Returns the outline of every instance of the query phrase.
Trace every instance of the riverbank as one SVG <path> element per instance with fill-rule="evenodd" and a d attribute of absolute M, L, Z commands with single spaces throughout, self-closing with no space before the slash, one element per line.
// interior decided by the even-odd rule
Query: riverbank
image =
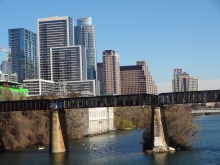
<path fill-rule="evenodd" d="M 214 116 L 219 115 L 220 117 L 220 113 L 213 112 L 211 113 L 194 113 L 193 112 L 192 117 L 196 118 L 194 117 L 203 117 L 211 115 L 211 116 L 214 115 Z"/>
<path fill-rule="evenodd" d="M 210 115 L 206 117 L 198 117 L 193 119 L 193 122 L 202 125 L 201 130 L 200 140 L 195 143 L 190 150 L 183 151 L 179 151 L 172 153 L 148 154 L 144 154 L 141 141 L 143 133 L 145 129 L 124 130 L 111 132 L 97 136 L 89 137 L 85 137 L 81 139 L 69 141 L 69 153 L 64 153 L 48 154 L 49 146 L 45 146 L 45 150 L 39 150 L 35 146 L 22 149 L 18 149 L 5 153 L 0 156 L 0 161 L 2 165 L 20 165 L 27 164 L 36 165 L 43 164 L 52 165 L 56 164 L 75 165 L 94 165 L 98 164 L 113 165 L 111 164 L 118 165 L 124 164 L 129 165 L 138 164 L 169 165 L 204 164 L 218 164 L 220 160 L 219 154 L 220 150 L 220 139 L 219 141 L 220 133 L 220 115 Z M 90 146 L 94 145 L 94 142 L 97 146 L 97 150 L 90 149 Z M 83 143 L 87 147 L 87 151 L 83 149 Z"/>

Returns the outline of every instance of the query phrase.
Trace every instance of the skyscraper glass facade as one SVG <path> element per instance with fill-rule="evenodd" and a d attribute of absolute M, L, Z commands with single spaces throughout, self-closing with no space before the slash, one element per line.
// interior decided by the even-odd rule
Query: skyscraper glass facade
<path fill-rule="evenodd" d="M 82 56 L 81 46 L 79 45 L 74 45 L 76 46 L 60 47 L 56 47 L 50 48 L 51 50 L 50 54 L 51 52 L 52 69 L 51 67 L 52 75 L 52 81 L 81 81 L 86 79 L 86 65 L 85 67 L 86 62 L 84 61 L 85 59 L 86 58 Z"/>
<path fill-rule="evenodd" d="M 39 37 L 38 42 L 38 46 L 40 61 L 40 68 L 39 66 L 40 72 L 40 78 L 47 80 L 51 80 L 52 79 L 50 55 L 50 48 L 53 47 L 72 46 L 73 44 L 73 23 L 72 18 L 68 17 L 69 16 L 63 17 L 53 16 L 49 18 L 42 18 L 38 19 L 38 31 Z"/>
<path fill-rule="evenodd" d="M 96 46 L 95 31 L 95 27 L 96 26 L 92 25 L 92 18 L 90 17 L 86 18 L 78 18 L 77 21 L 77 26 L 74 27 L 74 28 L 75 45 L 81 45 L 84 50 L 85 55 L 86 53 L 87 65 L 87 79 L 96 79 L 97 74 L 96 53 Z"/>
<path fill-rule="evenodd" d="M 36 40 L 36 33 L 34 33 L 26 29 L 22 28 L 19 28 L 15 29 L 10 29 L 8 30 L 9 36 L 9 46 L 11 50 L 10 61 L 11 59 L 11 72 L 13 73 L 17 73 L 18 77 L 18 82 L 23 83 L 23 80 L 28 79 L 32 79 L 37 78 L 37 70 L 38 72 L 37 65 L 38 67 L 37 60 Z"/>

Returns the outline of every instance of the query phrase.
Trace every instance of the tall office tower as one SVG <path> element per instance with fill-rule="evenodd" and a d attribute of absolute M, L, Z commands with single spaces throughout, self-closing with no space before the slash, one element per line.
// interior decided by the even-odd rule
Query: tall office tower
<path fill-rule="evenodd" d="M 92 18 L 90 17 L 86 18 L 78 18 L 77 21 L 77 26 L 74 27 L 74 33 L 75 41 L 75 45 L 82 45 L 82 48 L 86 51 L 84 51 L 86 55 L 87 59 L 87 79 L 96 79 L 97 70 L 96 57 L 96 44 L 95 31 L 95 27 L 96 26 L 92 25 Z"/>
<path fill-rule="evenodd" d="M 149 70 L 148 66 L 147 66 L 145 61 L 138 61 L 137 60 L 136 65 L 126 66 L 122 66 L 120 67 L 121 83 L 121 93 L 122 95 L 131 94 L 157 94 L 157 88 Z"/>
<path fill-rule="evenodd" d="M 100 83 L 100 94 L 103 94 L 103 63 L 101 62 L 99 63 L 97 63 L 97 76 L 98 80 Z"/>
<path fill-rule="evenodd" d="M 120 73 L 120 68 L 119 55 L 116 51 L 112 50 L 105 50 L 103 53 L 103 94 L 108 95 L 115 94 L 119 95 L 121 94 L 121 90 Z"/>
<path fill-rule="evenodd" d="M 11 73 L 10 69 L 11 67 L 10 62 L 7 60 L 3 60 L 1 63 L 1 71 L 6 74 L 7 74 Z"/>
<path fill-rule="evenodd" d="M 11 49 L 11 53 L 10 57 L 11 63 L 11 73 L 17 73 L 18 77 L 18 82 L 23 83 L 23 80 L 37 78 L 37 65 L 38 67 L 37 61 L 36 42 L 36 33 L 34 33 L 26 29 L 22 28 L 18 28 L 14 29 L 10 29 L 8 30 L 9 38 L 9 46 Z"/>
<path fill-rule="evenodd" d="M 185 72 L 184 73 L 182 68 L 178 68 L 174 69 L 174 79 L 172 81 L 172 90 L 173 92 L 177 92 L 194 91 L 198 91 L 198 79 L 194 77 L 189 75 L 189 74 Z"/>
<path fill-rule="evenodd" d="M 54 47 L 50 48 L 50 52 L 51 66 L 50 71 L 51 69 L 51 80 L 56 82 L 59 81 L 79 81 L 86 80 L 86 75 L 87 77 L 86 70 L 86 57 L 83 56 L 82 50 L 80 45 L 74 45 L 76 46 L 60 47 Z"/>
<path fill-rule="evenodd" d="M 173 73 L 174 79 L 171 81 L 173 81 L 172 84 L 173 82 L 172 91 L 175 92 L 179 91 L 178 87 L 177 83 L 178 85 L 177 79 L 178 81 L 178 76 L 184 72 L 184 70 L 182 68 L 178 67 L 179 68 L 175 68 Z"/>
<path fill-rule="evenodd" d="M 38 19 L 38 36 L 39 34 L 38 43 L 38 50 L 40 62 L 39 63 L 39 68 L 40 78 L 47 80 L 52 80 L 51 73 L 51 71 L 50 48 L 55 47 L 69 46 L 73 46 L 73 22 L 71 17 L 65 16 L 64 17 L 52 16 L 53 17 L 46 18 L 42 18 Z"/>

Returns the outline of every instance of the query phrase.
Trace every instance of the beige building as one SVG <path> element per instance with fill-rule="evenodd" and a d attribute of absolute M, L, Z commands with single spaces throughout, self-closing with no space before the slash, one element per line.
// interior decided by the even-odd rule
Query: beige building
<path fill-rule="evenodd" d="M 174 69 L 174 79 L 172 81 L 172 91 L 175 92 L 179 92 L 194 91 L 198 91 L 198 79 L 194 77 L 189 75 L 188 73 L 184 72 L 185 71 L 181 68 L 178 68 Z"/>
<path fill-rule="evenodd" d="M 148 66 L 147 66 L 145 61 L 138 61 L 137 60 L 136 65 L 128 66 L 122 66 L 120 67 L 121 83 L 121 93 L 122 95 L 131 94 L 147 94 L 145 93 L 152 94 L 157 94 L 157 88 L 149 70 Z"/>
<path fill-rule="evenodd" d="M 103 72 L 102 70 L 103 78 L 103 86 L 102 88 L 103 92 L 102 94 L 106 95 L 110 95 L 114 94 L 119 95 L 121 94 L 121 90 L 120 75 L 120 68 L 119 55 L 116 51 L 112 50 L 105 50 L 103 53 Z"/>

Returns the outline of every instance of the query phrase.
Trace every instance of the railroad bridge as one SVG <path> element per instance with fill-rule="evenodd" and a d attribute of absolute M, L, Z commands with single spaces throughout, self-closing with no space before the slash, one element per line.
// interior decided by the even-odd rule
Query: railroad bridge
<path fill-rule="evenodd" d="M 50 130 L 49 149 L 49 153 L 64 152 L 68 151 L 68 139 L 67 134 L 65 113 L 65 109 L 89 108 L 102 107 L 109 107 L 132 106 L 142 106 L 146 105 L 151 106 L 152 112 L 151 137 L 152 135 L 152 148 L 155 152 L 168 151 L 173 149 L 167 145 L 165 132 L 166 132 L 165 118 L 164 109 L 163 105 L 168 104 L 168 105 L 173 104 L 203 103 L 210 102 L 220 102 L 220 90 L 210 90 L 208 91 L 200 91 L 182 92 L 166 93 L 162 93 L 158 95 L 145 94 L 123 95 L 106 96 L 88 97 L 69 98 L 65 98 L 54 100 L 31 100 L 9 101 L 4 101 L 0 102 L 0 112 L 21 111 L 44 110 L 50 110 Z"/>

